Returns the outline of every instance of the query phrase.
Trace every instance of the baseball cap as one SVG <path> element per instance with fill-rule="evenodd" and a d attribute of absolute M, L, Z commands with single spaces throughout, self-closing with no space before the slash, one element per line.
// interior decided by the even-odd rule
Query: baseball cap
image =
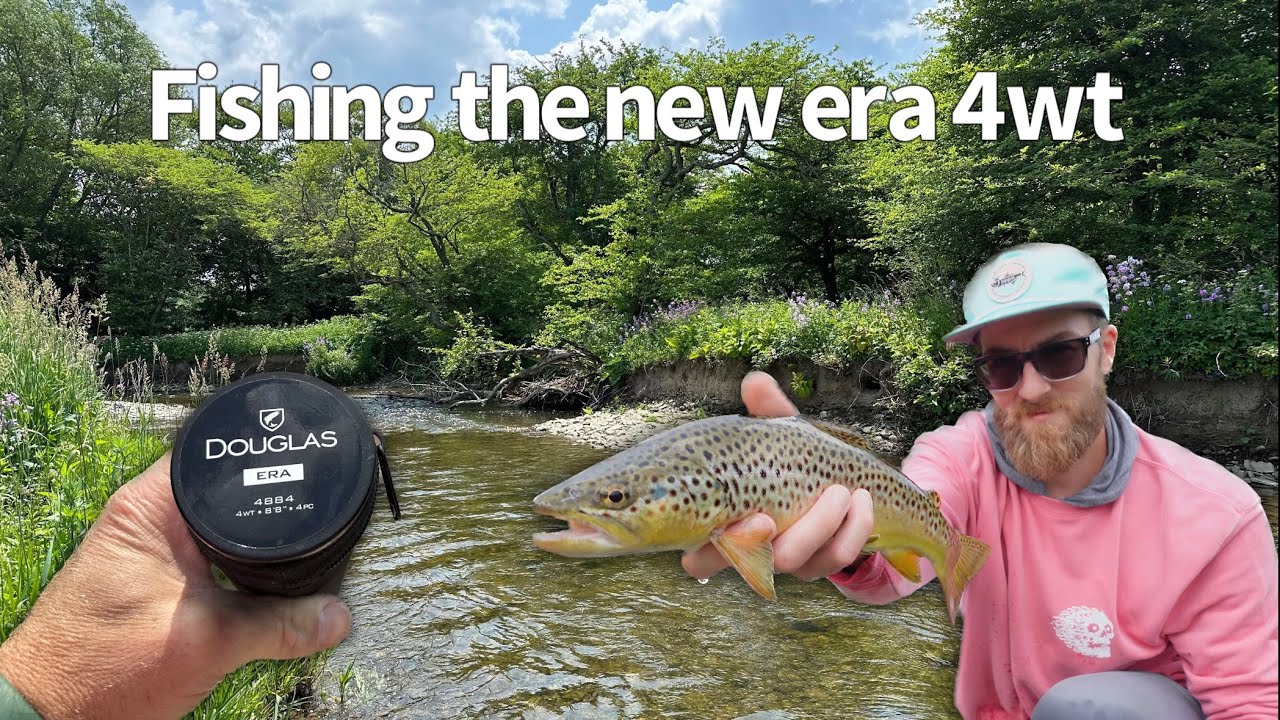
<path fill-rule="evenodd" d="M 963 303 L 965 322 L 942 338 L 948 344 L 972 344 L 981 328 L 993 322 L 1016 316 L 1048 309 L 1071 308 L 1098 309 L 1109 319 L 1109 300 L 1107 279 L 1093 258 L 1067 244 L 1031 243 L 1004 250 L 983 264 L 965 288 Z"/>

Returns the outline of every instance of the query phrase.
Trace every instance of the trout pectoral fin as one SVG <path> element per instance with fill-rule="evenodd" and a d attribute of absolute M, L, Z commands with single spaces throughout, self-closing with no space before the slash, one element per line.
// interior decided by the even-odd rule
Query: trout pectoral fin
<path fill-rule="evenodd" d="M 711 533 L 710 540 L 725 558 L 739 573 L 754 591 L 770 601 L 776 600 L 773 577 L 774 572 L 771 539 L 767 531 L 738 534 L 734 534 L 718 529 Z"/>
<path fill-rule="evenodd" d="M 880 554 L 905 578 L 911 582 L 920 582 L 919 562 L 922 556 L 911 549 L 896 549 L 894 550 L 881 550 Z"/>

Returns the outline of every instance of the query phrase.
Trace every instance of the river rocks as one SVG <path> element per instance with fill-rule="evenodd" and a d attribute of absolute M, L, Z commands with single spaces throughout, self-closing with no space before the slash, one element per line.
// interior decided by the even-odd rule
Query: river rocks
<path fill-rule="evenodd" d="M 192 408 L 182 405 L 170 404 L 157 402 L 153 403 L 144 403 L 117 401 L 105 401 L 104 405 L 112 418 L 126 423 L 132 426 L 138 426 L 145 417 L 151 426 L 175 427 L 181 424 L 188 414 L 192 413 Z"/>
<path fill-rule="evenodd" d="M 1277 490 L 1277 470 L 1274 462 L 1275 458 L 1270 461 L 1263 461 L 1248 459 L 1236 462 L 1224 462 L 1224 466 L 1231 472 L 1244 480 L 1261 493 L 1266 494 L 1275 494 Z"/>
<path fill-rule="evenodd" d="M 1270 462 L 1266 462 L 1250 460 L 1245 460 L 1242 464 L 1242 468 L 1247 472 L 1258 474 L 1275 474 L 1276 470 L 1274 465 Z"/>
<path fill-rule="evenodd" d="M 532 427 L 532 432 L 561 435 L 600 448 L 618 450 L 631 446 L 652 435 L 706 415 L 696 407 L 664 402 L 655 402 L 625 409 L 596 411 L 571 418 L 550 420 Z"/>
<path fill-rule="evenodd" d="M 595 411 L 572 418 L 551 420 L 534 426 L 532 432 L 560 435 L 604 449 L 621 450 L 662 431 L 716 413 L 696 405 L 684 405 L 668 402 L 653 402 L 627 408 Z M 825 421 L 849 427 L 865 436 L 876 450 L 887 456 L 899 456 L 907 450 L 901 438 L 884 425 L 860 422 L 823 410 L 815 416 Z"/>

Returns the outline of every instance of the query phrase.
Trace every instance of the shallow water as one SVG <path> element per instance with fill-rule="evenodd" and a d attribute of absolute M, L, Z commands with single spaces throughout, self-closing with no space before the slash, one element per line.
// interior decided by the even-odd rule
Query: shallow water
<path fill-rule="evenodd" d="M 450 412 L 416 403 L 362 399 L 373 421 L 385 430 L 404 516 L 393 522 L 382 498 L 341 589 L 354 614 L 353 634 L 335 651 L 317 685 L 319 718 L 820 718 L 956 718 L 952 700 L 959 631 L 949 625 L 937 583 L 889 607 L 875 608 L 846 601 L 829 583 L 805 583 L 778 575 L 778 603 L 764 602 L 731 570 L 702 585 L 682 572 L 677 553 L 590 560 L 562 558 L 534 549 L 529 536 L 564 524 L 530 512 L 535 494 L 609 454 L 559 437 L 533 437 L 519 430 L 549 417 L 502 410 Z M 356 674 L 341 701 L 338 675 L 350 665 Z"/>

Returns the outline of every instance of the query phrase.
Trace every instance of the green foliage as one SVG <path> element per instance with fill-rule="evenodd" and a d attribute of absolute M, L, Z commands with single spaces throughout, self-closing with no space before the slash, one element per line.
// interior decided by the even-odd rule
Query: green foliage
<path fill-rule="evenodd" d="M 283 720 L 287 718 L 303 718 L 307 716 L 313 679 L 317 676 L 330 652 L 326 651 L 307 658 L 283 661 L 254 661 L 229 674 L 188 716 L 185 720 L 238 720 L 250 718 L 269 718 Z"/>
<path fill-rule="evenodd" d="M 367 325 L 361 317 L 342 316 L 315 323 L 284 327 L 250 326 L 220 329 L 212 331 L 196 331 L 156 336 L 129 336 L 110 338 L 103 341 L 103 352 L 111 355 L 110 361 L 117 366 L 134 359 L 151 360 L 156 351 L 174 362 L 190 361 L 203 356 L 207 352 L 211 335 L 217 333 L 217 345 L 222 353 L 235 358 L 255 357 L 264 353 L 270 355 L 306 355 L 306 345 L 322 338 L 333 344 L 354 347 L 367 331 Z"/>
<path fill-rule="evenodd" d="M 227 295 L 243 305 L 251 305 L 262 288 L 265 270 L 273 265 L 270 247 L 265 243 L 267 194 L 232 168 L 176 150 L 145 143 L 104 145 L 80 141 L 77 146 L 85 173 L 84 208 L 100 222 L 105 259 L 99 266 L 113 327 L 130 332 L 151 333 L 179 328 L 184 324 L 179 311 L 182 296 L 199 285 L 204 294 Z"/>
<path fill-rule="evenodd" d="M 670 363 L 685 359 L 715 361 L 737 359 L 762 368 L 777 363 L 808 361 L 840 371 L 856 373 L 867 367 L 881 366 L 880 380 L 890 391 L 885 399 L 908 421 L 937 422 L 951 420 L 962 411 L 977 406 L 981 396 L 964 354 L 943 355 L 938 331 L 928 320 L 930 313 L 914 302 L 905 302 L 886 292 L 873 299 L 847 301 L 838 305 L 797 297 L 790 300 L 707 307 L 696 303 L 677 303 L 639 318 L 626 328 L 624 340 L 605 365 L 612 377 L 620 377 L 638 366 Z M 792 389 L 800 396 L 808 380 L 796 374 Z"/>
<path fill-rule="evenodd" d="M 123 5 L 112 0 L 0 0 L 0 169 L 0 245 L 34 259 L 66 290 L 74 280 L 93 285 L 101 257 L 94 223 L 82 216 L 81 188 L 75 144 L 79 139 L 100 143 L 126 143 L 151 137 L 150 70 L 166 65 L 156 47 L 134 23 Z M 97 297 L 97 286 L 86 288 L 89 297 Z"/>
<path fill-rule="evenodd" d="M 0 641 L 23 619 L 49 579 L 64 563 L 111 494 L 120 485 L 157 458 L 164 449 L 161 439 L 142 428 L 128 428 L 114 424 L 108 417 L 95 364 L 96 352 L 85 334 L 93 313 L 74 296 L 63 296 L 49 279 L 39 277 L 30 269 L 21 273 L 11 260 L 0 265 L 0 403 L 0 589 Z"/>
<path fill-rule="evenodd" d="M 792 371 L 790 386 L 792 393 L 801 400 L 806 400 L 811 396 L 814 390 L 812 381 L 799 371 Z"/>
<path fill-rule="evenodd" d="M 1169 283 L 1222 288 L 1225 300 L 1143 290 L 1120 312 L 1122 366 L 1154 372 L 1236 377 L 1274 371 L 1274 279 L 1259 278 L 1260 291 L 1232 279 L 1242 269 L 1276 265 L 1276 9 L 1262 0 L 1231 3 L 1067 0 L 1058 4 L 957 0 L 925 15 L 942 42 L 918 61 L 882 79 L 872 63 L 817 50 L 810 39 L 788 37 L 731 47 L 719 39 L 679 53 L 614 42 L 586 46 L 513 71 L 511 81 L 537 90 L 576 86 L 589 98 L 589 114 L 566 122 L 585 136 L 576 141 L 521 137 L 523 106 L 510 105 L 505 143 L 468 143 L 451 122 L 422 124 L 437 138 L 432 156 L 413 163 L 389 163 L 373 142 L 189 143 L 193 118 L 177 121 L 172 144 L 147 142 L 145 101 L 134 86 L 157 53 L 117 4 L 95 0 L 0 0 L 0 167 L 0 239 L 52 267 L 64 290 L 78 283 L 90 299 L 107 298 L 113 358 L 149 357 L 150 335 L 215 327 L 258 326 L 217 337 L 226 354 L 305 353 L 310 370 L 344 383 L 384 370 L 417 374 L 437 359 L 461 375 L 483 372 L 460 359 L 483 348 L 575 343 L 606 359 L 613 379 L 639 364 L 685 358 L 741 358 L 760 365 L 799 357 L 838 367 L 873 358 L 905 408 L 945 414 L 974 399 L 963 354 L 946 354 L 937 339 L 959 321 L 958 288 L 996 250 L 1030 240 L 1068 242 L 1101 259 L 1109 253 L 1145 258 Z M 625 104 L 622 139 L 607 139 L 606 89 L 637 85 L 658 96 L 672 87 L 754 89 L 759 106 L 771 87 L 784 90 L 771 141 L 719 135 L 708 117 L 681 121 L 690 138 L 642 137 L 642 114 Z M 801 124 L 802 101 L 814 86 L 872 86 L 927 86 L 936 100 L 937 140 L 902 142 L 888 135 L 890 118 L 905 102 L 876 102 L 864 140 L 818 142 Z M 1091 85 L 1100 71 L 1125 90 L 1110 119 L 1126 133 L 1122 143 L 1099 139 L 1090 100 L 1082 104 L 1072 140 L 1017 139 L 1006 89 Z M 978 126 L 953 124 L 951 114 L 977 70 L 999 72 L 996 107 L 1007 114 L 996 140 L 981 140 Z M 155 348 L 176 362 L 201 356 L 210 336 L 169 334 Z M 266 328 L 361 312 L 359 330 Z M 706 307 L 679 322 L 670 313 L 695 302 Z M 492 128 L 490 109 L 480 105 L 479 127 Z M 665 327 L 660 334 L 635 332 L 646 321 Z"/>
<path fill-rule="evenodd" d="M 931 88 L 938 104 L 938 140 L 931 143 L 886 143 L 874 173 L 886 196 L 879 210 L 885 243 L 906 249 L 902 266 L 960 281 L 981 260 L 1003 247 L 1025 241 L 1069 242 L 1097 258 L 1112 253 L 1177 262 L 1186 276 L 1243 264 L 1276 265 L 1277 208 L 1276 5 L 1265 0 L 1228 3 L 1070 0 L 1058 3 L 1012 3 L 989 0 L 963 0 L 928 14 L 943 44 L 914 66 L 906 79 Z M 1082 104 L 1072 141 L 1053 141 L 1044 128 L 1038 141 L 1017 139 L 1004 87 L 1057 87 L 1060 103 L 1068 86 L 1091 85 L 1100 71 L 1123 89 L 1123 100 L 1112 104 L 1112 123 L 1124 131 L 1124 141 L 1102 141 L 1095 132 L 1092 102 Z M 999 73 L 998 108 L 1007 114 L 996 141 L 982 141 L 977 126 L 946 123 L 975 71 Z"/>
<path fill-rule="evenodd" d="M 306 373 L 339 385 L 351 385 L 370 378 L 371 372 L 367 362 L 363 362 L 361 357 L 346 344 L 338 344 L 321 335 L 315 341 L 303 344 L 306 357 Z"/>
<path fill-rule="evenodd" d="M 443 377 L 454 380 L 468 380 L 483 377 L 490 377 L 498 373 L 497 362 L 484 360 L 482 354 L 494 352 L 510 346 L 503 346 L 496 339 L 491 329 L 477 321 L 473 317 L 457 314 L 455 324 L 458 329 L 450 346 L 439 351 L 439 367 Z"/>
<path fill-rule="evenodd" d="M 1174 378 L 1184 376 L 1237 379 L 1249 376 L 1276 377 L 1277 315 L 1277 281 L 1274 267 L 1232 269 L 1190 278 L 1174 271 L 1164 270 L 1132 257 L 1120 261 L 1113 257 L 1107 268 L 1112 288 L 1112 320 L 1120 330 L 1116 366 Z"/>

